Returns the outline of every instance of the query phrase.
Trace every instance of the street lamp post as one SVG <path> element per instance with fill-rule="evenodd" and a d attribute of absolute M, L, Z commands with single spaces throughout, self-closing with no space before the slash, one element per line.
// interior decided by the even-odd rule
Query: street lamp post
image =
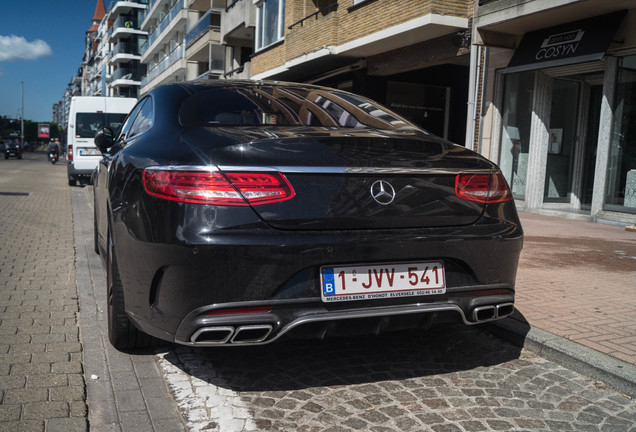
<path fill-rule="evenodd" d="M 23 81 L 21 81 L 21 132 L 21 141 L 23 145 L 24 143 L 24 90 Z"/>

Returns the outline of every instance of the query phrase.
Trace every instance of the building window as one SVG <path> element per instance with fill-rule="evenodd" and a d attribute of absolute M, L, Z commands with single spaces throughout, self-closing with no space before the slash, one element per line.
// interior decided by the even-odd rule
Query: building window
<path fill-rule="evenodd" d="M 534 84 L 534 72 L 525 72 L 506 75 L 505 80 L 504 103 L 499 162 L 500 167 L 506 179 L 510 185 L 515 199 L 525 200 L 530 133 Z"/>
<path fill-rule="evenodd" d="M 629 56 L 621 59 L 618 78 L 616 107 L 614 113 L 614 120 L 607 171 L 607 185 L 605 205 L 605 210 L 636 213 L 636 56 Z"/>
<path fill-rule="evenodd" d="M 284 31 L 284 0 L 263 0 L 257 7 L 256 39 L 255 44 L 256 50 L 263 49 L 283 39 Z"/>

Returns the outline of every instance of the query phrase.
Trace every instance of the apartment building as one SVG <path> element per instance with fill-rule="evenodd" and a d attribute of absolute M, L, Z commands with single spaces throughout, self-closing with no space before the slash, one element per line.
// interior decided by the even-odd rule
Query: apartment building
<path fill-rule="evenodd" d="M 108 26 L 105 20 L 106 10 L 103 0 L 98 0 L 96 5 L 91 27 L 87 30 L 85 40 L 85 48 L 83 60 L 82 95 L 105 95 L 106 91 L 105 85 L 106 71 L 106 61 L 104 57 L 105 52 L 104 47 L 107 47 L 106 34 Z"/>
<path fill-rule="evenodd" d="M 253 0 L 227 0 L 222 22 L 220 39 L 225 49 L 224 60 L 224 69 L 223 78 L 228 79 L 248 79 L 252 76 L 251 69 L 251 57 L 254 52 L 254 40 L 256 20 L 256 8 Z"/>
<path fill-rule="evenodd" d="M 630 0 L 480 0 L 475 9 L 474 24 L 475 43 L 481 44 L 487 52 L 483 64 L 486 71 L 480 150 L 485 156 L 498 163 L 511 186 L 519 207 L 531 211 L 622 224 L 636 224 L 636 3 Z"/>
<path fill-rule="evenodd" d="M 223 50 L 220 44 L 220 24 L 224 0 L 150 0 L 148 7 L 142 18 L 141 28 L 148 32 L 148 40 L 142 47 L 141 62 L 147 66 L 147 72 L 141 83 L 141 94 L 161 84 L 203 78 L 218 78 L 222 73 Z"/>
<path fill-rule="evenodd" d="M 115 0 L 110 3 L 107 15 L 103 21 L 108 25 L 108 31 L 105 39 L 106 43 L 102 45 L 103 52 L 102 56 L 107 59 L 109 73 L 107 78 L 108 96 L 138 97 L 142 79 L 146 72 L 146 66 L 140 62 L 141 58 L 141 49 L 147 40 L 147 32 L 141 29 L 141 19 L 147 7 L 148 0 Z"/>
<path fill-rule="evenodd" d="M 184 40 L 185 46 L 185 57 L 196 79 L 218 79 L 224 74 L 224 61 L 225 49 L 221 42 L 221 24 L 225 1 L 221 0 L 212 1 L 208 0 L 195 0 L 190 2 L 188 6 L 190 18 Z"/>

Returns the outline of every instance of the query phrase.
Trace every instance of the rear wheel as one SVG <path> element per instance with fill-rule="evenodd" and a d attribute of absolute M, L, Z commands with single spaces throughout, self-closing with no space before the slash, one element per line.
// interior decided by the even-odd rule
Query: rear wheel
<path fill-rule="evenodd" d="M 74 186 L 76 185 L 76 181 L 75 177 L 71 176 L 68 176 L 68 182 L 69 186 Z"/>
<path fill-rule="evenodd" d="M 120 350 L 151 347 L 156 345 L 158 341 L 154 338 L 140 331 L 133 325 L 125 312 L 124 295 L 123 288 L 115 256 L 114 257 L 111 238 L 109 234 L 109 241 L 107 257 L 107 298 L 108 328 L 109 342 L 116 348 Z"/>

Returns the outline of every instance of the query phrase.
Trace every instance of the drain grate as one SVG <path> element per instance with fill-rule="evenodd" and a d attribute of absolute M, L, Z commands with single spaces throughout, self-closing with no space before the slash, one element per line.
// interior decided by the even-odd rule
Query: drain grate
<path fill-rule="evenodd" d="M 0 196 L 29 196 L 30 194 L 31 193 L 25 192 L 4 192 L 0 191 Z"/>

